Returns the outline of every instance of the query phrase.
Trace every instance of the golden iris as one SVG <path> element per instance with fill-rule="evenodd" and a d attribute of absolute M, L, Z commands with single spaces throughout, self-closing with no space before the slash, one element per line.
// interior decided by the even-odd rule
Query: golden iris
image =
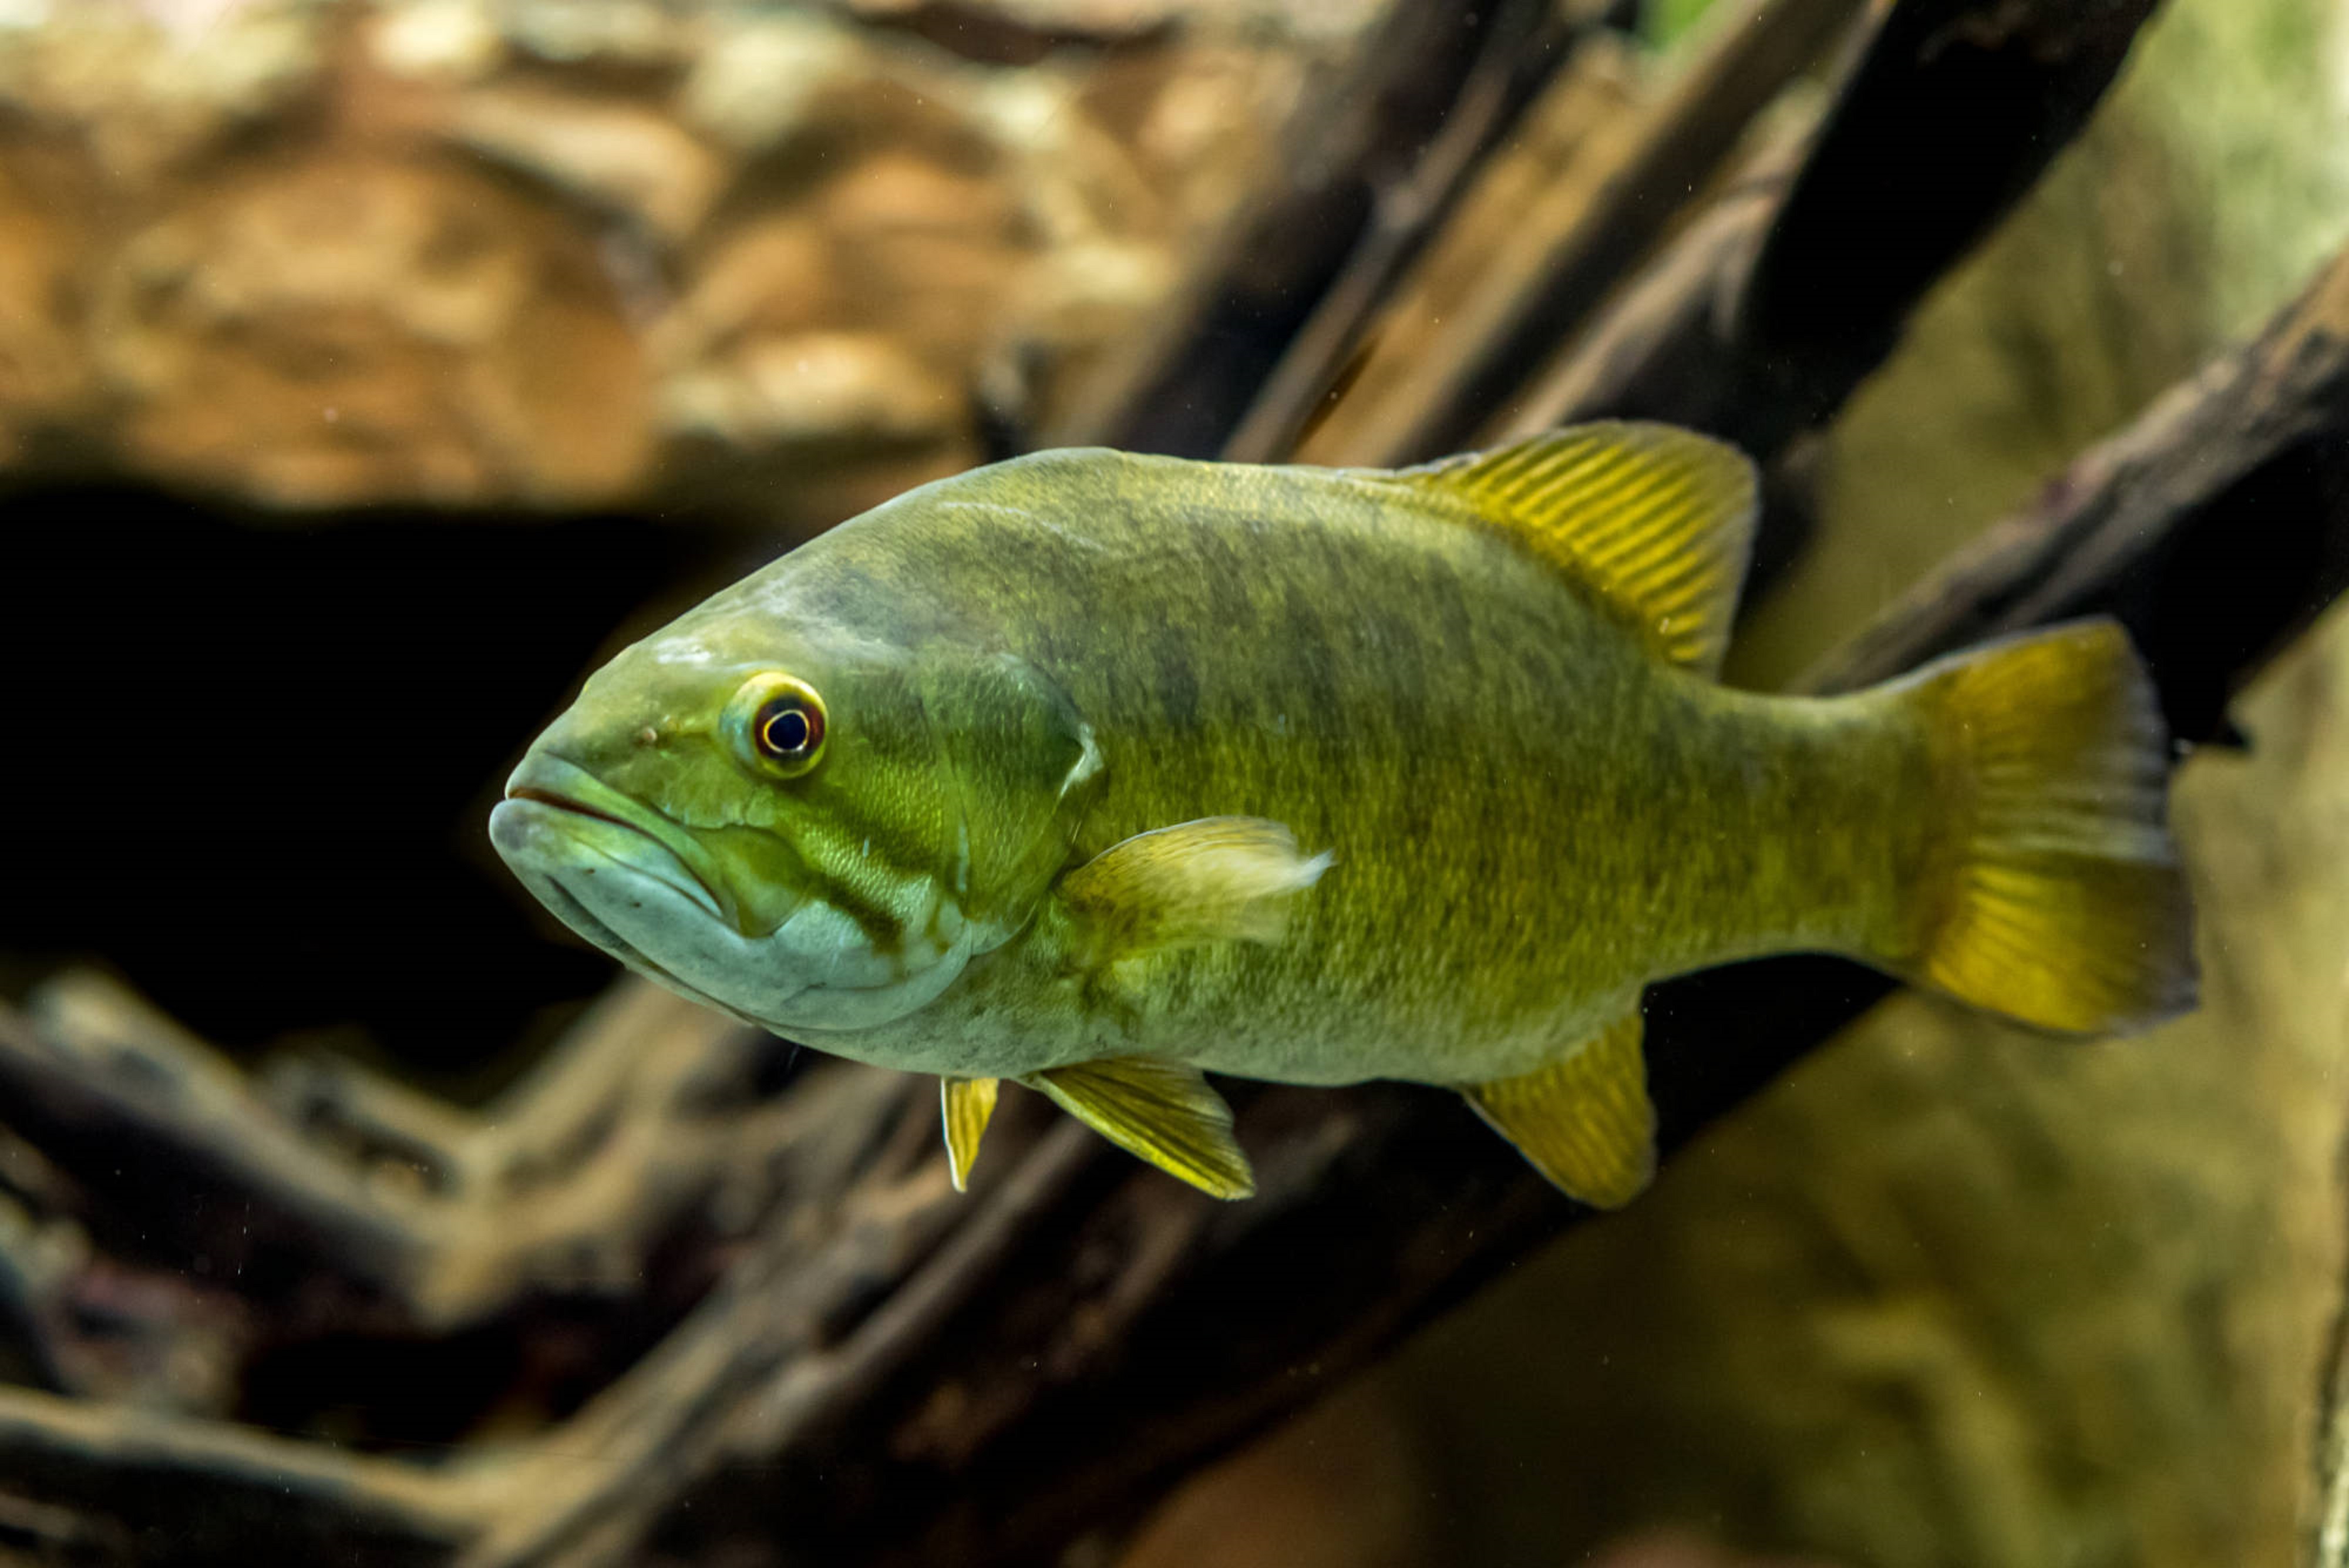
<path fill-rule="evenodd" d="M 813 689 L 797 679 L 778 673 L 765 673 L 746 683 L 730 705 L 738 738 L 766 770 L 788 777 L 803 774 L 815 764 L 824 745 L 828 725 L 823 701 Z"/>

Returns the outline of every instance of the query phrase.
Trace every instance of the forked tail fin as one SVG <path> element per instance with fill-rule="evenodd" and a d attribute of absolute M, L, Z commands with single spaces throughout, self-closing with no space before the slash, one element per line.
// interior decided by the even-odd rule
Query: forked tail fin
<path fill-rule="evenodd" d="M 1926 722 L 1948 834 L 1915 890 L 1918 940 L 1900 968 L 1910 979 L 2041 1028 L 2083 1034 L 2137 1031 L 2194 1006 L 2198 988 L 2189 891 L 2164 820 L 2168 736 L 2150 681 L 2119 624 L 2099 618 L 2023 636 L 1940 660 L 1902 682 L 1908 700 Z"/>

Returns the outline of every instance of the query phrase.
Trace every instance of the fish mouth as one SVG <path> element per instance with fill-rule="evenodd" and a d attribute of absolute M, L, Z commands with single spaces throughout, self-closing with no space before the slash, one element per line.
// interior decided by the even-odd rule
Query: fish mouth
<path fill-rule="evenodd" d="M 628 967 L 684 995 L 768 1029 L 850 1033 L 881 1024 L 927 1003 L 959 975 L 977 939 L 957 915 L 912 964 L 905 953 L 877 951 L 854 918 L 820 896 L 799 895 L 778 925 L 748 929 L 713 855 L 678 825 L 561 757 L 533 752 L 515 771 L 489 822 L 492 844 L 529 890 L 570 929 Z"/>
<path fill-rule="evenodd" d="M 579 836 L 592 847 L 609 857 L 623 859 L 633 870 L 667 886 L 715 918 L 739 929 L 738 905 L 708 850 L 681 827 L 602 781 L 587 770 L 557 757 L 534 753 L 525 758 L 506 784 L 501 815 L 514 815 L 514 809 L 554 814 L 555 819 L 607 825 L 629 834 L 636 852 L 614 855 L 612 849 L 592 840 L 609 836 L 601 833 Z"/>
<path fill-rule="evenodd" d="M 598 948 L 630 968 L 694 1002 L 761 1028 L 764 1023 L 741 1012 L 658 964 L 629 942 L 558 881 L 546 879 L 533 886 L 533 891 L 562 921 Z"/>
<path fill-rule="evenodd" d="M 610 814 L 563 796 L 544 788 L 526 786 L 508 788 L 505 798 L 512 800 L 533 801 L 580 815 L 635 829 L 636 825 Z"/>

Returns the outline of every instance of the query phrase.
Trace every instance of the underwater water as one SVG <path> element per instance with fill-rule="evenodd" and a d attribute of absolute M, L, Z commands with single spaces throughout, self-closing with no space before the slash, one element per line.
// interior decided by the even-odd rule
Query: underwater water
<path fill-rule="evenodd" d="M 1697 0 L 1441 6 L 1371 0 L 0 0 L 0 444 L 13 830 L 0 920 L 0 1563 L 1305 1564 L 1815 1568 L 2349 1563 L 2349 1423 L 2342 1422 L 2349 647 L 2327 606 L 2349 576 L 2349 19 L 2332 0 Z"/>

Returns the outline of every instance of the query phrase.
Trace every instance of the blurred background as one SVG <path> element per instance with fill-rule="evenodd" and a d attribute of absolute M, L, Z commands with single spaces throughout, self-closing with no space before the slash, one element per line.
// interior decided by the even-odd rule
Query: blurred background
<path fill-rule="evenodd" d="M 581 673 L 631 636 L 795 541 L 921 480 L 1099 429 L 1134 357 L 1252 194 L 1317 156 L 1295 128 L 1387 7 L 1371 0 L 840 0 L 803 5 L 518 0 L 0 0 L 0 667 L 9 670 L 0 993 L 17 1002 L 93 964 L 239 1062 L 325 1053 L 471 1106 L 514 1080 L 611 978 L 507 881 L 481 836 L 498 780 Z M 2349 636 L 2334 618 L 2281 657 L 2233 711 L 2249 749 L 2204 748 L 2182 766 L 2174 807 L 2203 913 L 2204 1010 L 2141 1040 L 2054 1048 L 1925 997 L 1897 995 L 1678 1156 L 1650 1197 L 1552 1245 L 1305 1414 L 1186 1483 L 1118 1552 L 1130 1567 L 1609 1563 L 1613 1568 L 2162 1568 L 2299 1561 L 2321 1512 L 2312 1466 L 2342 1284 L 2349 1017 Z M 2349 9 L 2338 0 L 2168 0 L 2078 142 L 1914 316 L 1903 341 L 1799 460 L 1810 541 L 1747 618 L 1731 678 L 1777 685 L 2285 300 L 2349 237 Z M 1597 30 L 1492 156 L 1493 176 L 1402 286 L 1420 304 L 1350 362 L 1364 397 L 1409 381 L 1411 332 L 1505 283 L 1512 179 L 1563 183 L 1752 13 L 1732 0 L 1580 6 Z M 488 1342 L 404 1387 L 298 1345 L 248 1361 L 232 1334 L 169 1376 L 133 1359 L 81 1373 L 79 1389 L 323 1438 L 457 1445 L 495 1429 L 527 1351 Z M 1755 152 L 1815 104 L 1831 51 L 1740 142 Z M 1222 351 L 1270 370 L 1277 288 Z"/>

